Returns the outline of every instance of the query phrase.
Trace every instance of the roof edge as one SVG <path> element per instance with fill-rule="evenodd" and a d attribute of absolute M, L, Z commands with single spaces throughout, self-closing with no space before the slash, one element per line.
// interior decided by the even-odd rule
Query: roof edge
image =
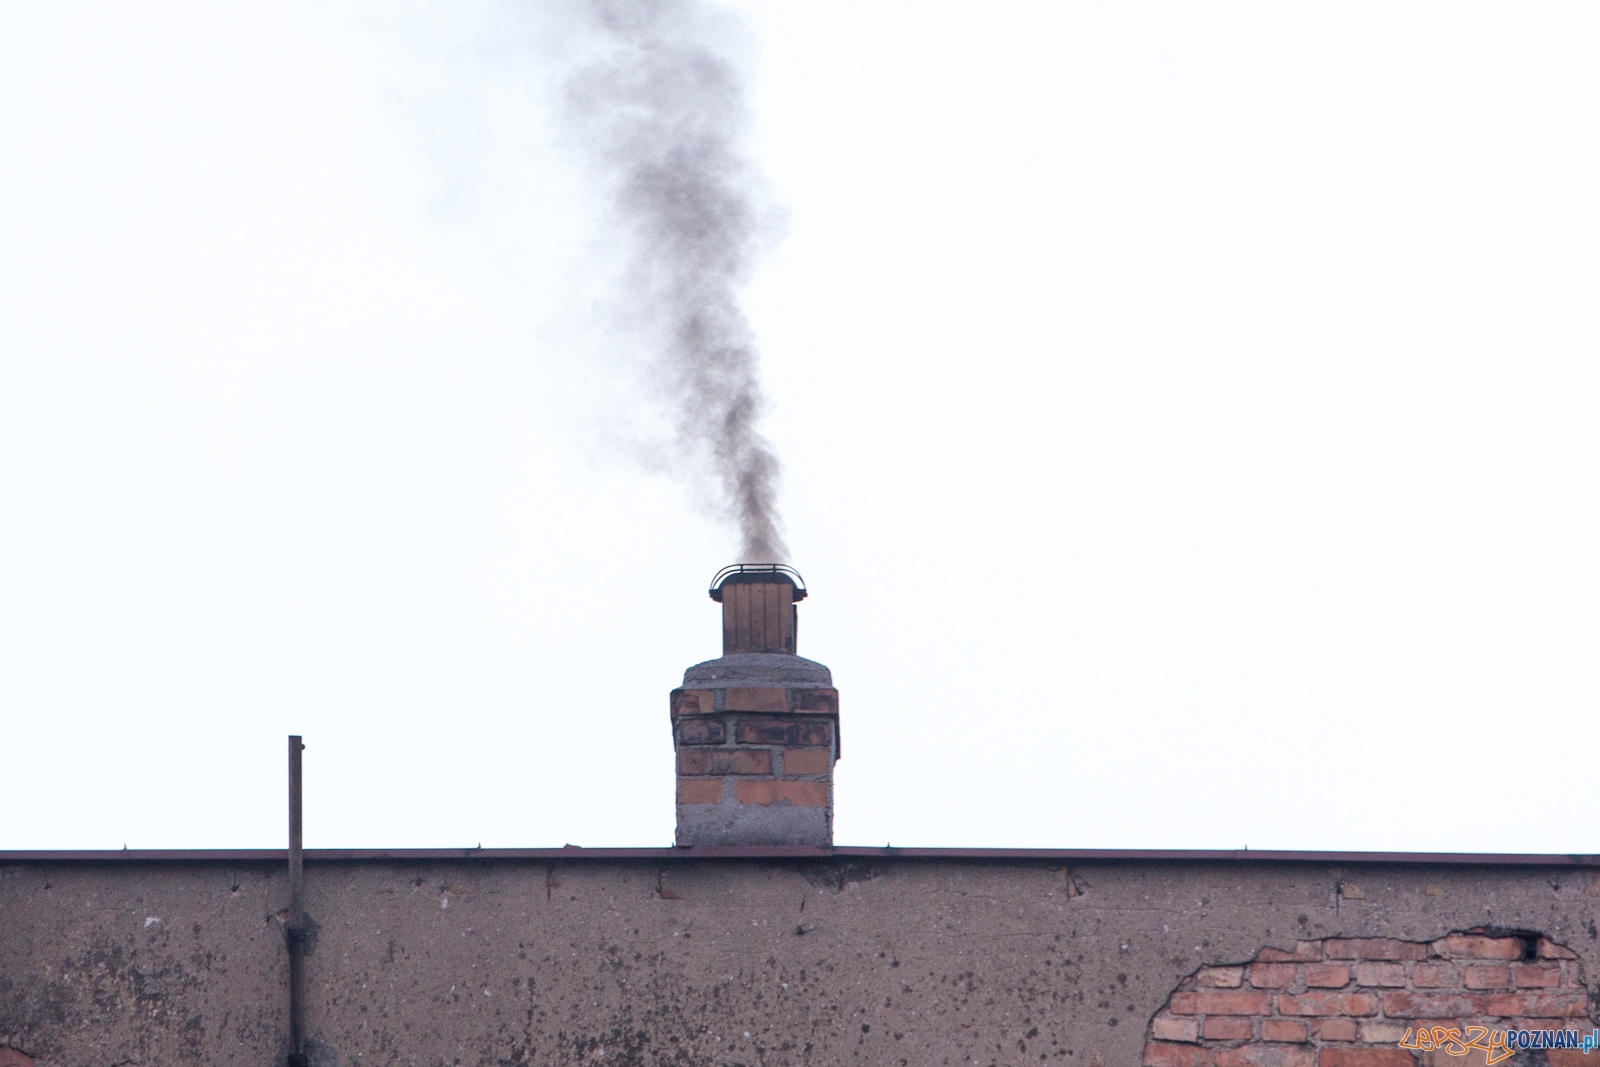
<path fill-rule="evenodd" d="M 646 860 L 660 862 L 711 860 L 937 860 L 959 862 L 1023 861 L 1049 863 L 1267 863 L 1557 867 L 1600 868 L 1600 854 L 1512 854 L 1236 850 L 1142 850 L 1100 849 L 751 846 L 714 846 L 634 848 L 566 848 L 493 848 L 305 849 L 303 858 L 309 863 L 502 861 L 589 862 Z M 285 849 L 121 850 L 0 850 L 0 865 L 50 863 L 283 863 L 288 857 Z"/>

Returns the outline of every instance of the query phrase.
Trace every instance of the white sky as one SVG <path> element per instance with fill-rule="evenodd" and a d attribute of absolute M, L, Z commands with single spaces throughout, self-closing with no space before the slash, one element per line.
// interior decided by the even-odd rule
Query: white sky
<path fill-rule="evenodd" d="M 1581 4 L 771 3 L 750 3 L 758 150 L 789 227 L 748 296 L 761 341 L 793 560 L 809 581 L 799 651 L 832 666 L 843 700 L 845 755 L 837 770 L 836 840 L 843 844 L 1600 851 L 1590 757 L 1600 739 L 1600 505 L 1596 495 L 1600 250 L 1600 8 Z M 686 666 L 719 653 L 718 614 L 703 587 L 735 545 L 690 492 L 630 458 L 637 390 L 586 333 L 583 309 L 604 287 L 604 232 L 572 159 L 547 139 L 553 58 L 508 10 L 491 7 L 54 3 L 0 8 L 0 706 L 5 742 L 0 848 L 282 846 L 284 734 L 306 734 L 308 846 L 668 845 L 673 831 L 668 695 Z"/>

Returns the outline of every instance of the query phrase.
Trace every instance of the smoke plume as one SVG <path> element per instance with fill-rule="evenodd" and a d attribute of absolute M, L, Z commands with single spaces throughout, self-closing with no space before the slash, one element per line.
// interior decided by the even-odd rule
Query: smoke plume
<path fill-rule="evenodd" d="M 760 174 L 742 148 L 749 121 L 742 79 L 719 40 L 726 24 L 715 10 L 699 0 L 606 0 L 582 5 L 581 18 L 597 57 L 578 68 L 565 87 L 566 116 L 614 210 L 625 248 L 628 315 L 648 345 L 653 384 L 663 398 L 678 444 L 724 505 L 739 530 L 744 561 L 783 561 L 786 556 L 777 509 L 778 458 L 756 427 L 764 406 L 753 330 L 737 299 L 759 256 L 769 217 Z"/>

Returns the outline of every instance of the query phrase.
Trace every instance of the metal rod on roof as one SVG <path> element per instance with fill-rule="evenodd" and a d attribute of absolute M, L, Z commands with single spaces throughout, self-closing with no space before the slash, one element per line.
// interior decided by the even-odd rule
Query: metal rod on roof
<path fill-rule="evenodd" d="M 303 870 L 302 807 L 302 753 L 304 746 L 300 735 L 289 735 L 288 739 L 289 821 L 288 873 L 291 899 L 286 934 L 289 959 L 290 993 L 290 1051 L 287 1058 L 288 1067 L 309 1067 L 305 1049 L 305 990 L 304 971 L 305 927 Z"/>

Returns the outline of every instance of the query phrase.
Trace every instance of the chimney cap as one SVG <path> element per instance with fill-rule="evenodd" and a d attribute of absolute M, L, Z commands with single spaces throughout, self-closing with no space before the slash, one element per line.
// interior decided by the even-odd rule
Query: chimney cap
<path fill-rule="evenodd" d="M 793 589 L 792 598 L 796 603 L 808 596 L 804 581 L 798 571 L 788 565 L 776 563 L 742 563 L 724 567 L 715 574 L 708 591 L 711 599 L 718 602 L 723 600 L 722 587 L 729 584 L 766 583 L 787 582 Z"/>

